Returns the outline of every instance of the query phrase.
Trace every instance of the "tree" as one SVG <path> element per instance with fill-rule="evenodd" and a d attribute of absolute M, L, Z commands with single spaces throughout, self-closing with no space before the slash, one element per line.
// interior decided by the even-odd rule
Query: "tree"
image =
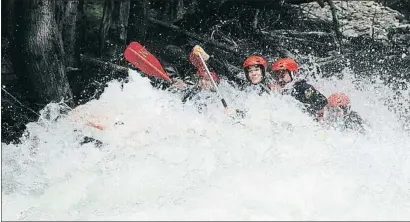
<path fill-rule="evenodd" d="M 145 39 L 149 21 L 148 22 L 149 0 L 139 0 L 135 2 L 132 2 L 129 20 L 128 39 L 129 39 L 140 42 L 140 43 L 144 43 Z"/>
<path fill-rule="evenodd" d="M 63 10 L 64 8 L 62 19 L 62 37 L 64 46 L 64 50 L 66 55 L 66 65 L 69 67 L 77 67 L 77 63 L 78 59 L 77 60 L 75 55 L 76 41 L 76 26 L 78 10 L 79 0 L 67 0 L 63 1 L 63 5 L 64 3 Z"/>
<path fill-rule="evenodd" d="M 108 57 L 112 61 L 122 61 L 122 53 L 125 48 L 126 44 L 128 23 L 130 7 L 130 0 L 106 0 L 104 5 L 104 9 L 102 21 L 100 27 L 100 39 L 101 55 Z"/>
<path fill-rule="evenodd" d="M 44 105 L 52 101 L 59 101 L 63 98 L 70 103 L 72 102 L 72 93 L 67 79 L 63 46 L 62 37 L 56 21 L 56 4 L 62 4 L 62 2 L 51 0 L 15 0 L 15 38 L 13 43 L 12 63 L 17 75 L 29 91 L 35 101 L 39 104 Z"/>

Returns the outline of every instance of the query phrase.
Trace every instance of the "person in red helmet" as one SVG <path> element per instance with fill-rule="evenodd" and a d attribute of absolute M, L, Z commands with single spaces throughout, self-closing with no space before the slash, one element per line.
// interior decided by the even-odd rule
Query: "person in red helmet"
<path fill-rule="evenodd" d="M 328 103 L 324 109 L 319 113 L 319 119 L 324 123 L 329 126 L 341 129 L 342 130 L 348 130 L 346 129 L 355 130 L 361 132 L 365 132 L 363 125 L 364 121 L 359 114 L 351 109 L 351 105 L 349 97 L 343 93 L 332 93 L 328 98 Z"/>
<path fill-rule="evenodd" d="M 197 71 L 193 78 L 195 83 L 192 87 L 189 87 L 184 90 L 184 94 L 182 98 L 182 102 L 185 103 L 188 101 L 193 101 L 197 106 L 199 112 L 203 112 L 207 106 L 205 101 L 212 98 L 217 98 L 215 94 L 213 94 L 208 92 L 216 92 L 217 90 L 213 84 L 214 81 L 216 86 L 220 83 L 220 80 L 216 74 L 210 68 L 207 63 L 210 57 L 198 44 L 192 50 L 189 57 L 190 62 L 197 68 Z M 244 112 L 240 110 L 236 109 L 231 109 L 230 107 L 226 107 L 224 111 L 228 116 L 235 117 L 244 117 Z M 207 66 L 210 71 L 210 75 L 208 73 L 205 66 Z"/>
<path fill-rule="evenodd" d="M 194 85 L 186 90 L 185 93 L 182 98 L 182 102 L 184 103 L 187 101 L 192 100 L 196 98 L 199 98 L 199 93 L 203 91 L 206 91 L 215 92 L 215 90 L 210 78 L 209 78 L 208 74 L 204 73 L 197 73 L 197 76 L 194 77 Z M 213 79 L 216 84 L 219 84 L 220 80 L 219 79 L 213 71 L 211 75 Z"/>
<path fill-rule="evenodd" d="M 276 84 L 270 86 L 271 89 L 275 89 L 281 93 L 293 96 L 297 100 L 305 105 L 306 111 L 308 111 L 312 116 L 317 117 L 320 110 L 324 108 L 328 102 L 326 97 L 303 79 L 299 79 L 298 69 L 298 65 L 293 59 L 289 58 L 283 58 L 276 61 L 272 66 L 272 76 L 276 83 Z"/>
<path fill-rule="evenodd" d="M 245 60 L 243 64 L 243 68 L 245 75 L 246 79 L 253 85 L 259 85 L 261 90 L 260 95 L 264 92 L 270 93 L 270 90 L 269 85 L 271 84 L 266 72 L 268 67 L 266 60 L 263 57 L 259 56 L 250 56 Z"/>
<path fill-rule="evenodd" d="M 198 44 L 192 50 L 189 57 L 190 62 L 197 68 L 196 74 L 192 77 L 194 85 L 186 90 L 182 98 L 182 102 L 184 103 L 189 100 L 196 98 L 200 98 L 199 93 L 203 91 L 215 91 L 214 87 L 212 83 L 212 80 L 217 84 L 219 84 L 220 80 L 214 72 L 210 72 L 212 79 L 211 80 L 205 68 L 199 56 L 200 55 L 205 63 L 210 57 Z"/>

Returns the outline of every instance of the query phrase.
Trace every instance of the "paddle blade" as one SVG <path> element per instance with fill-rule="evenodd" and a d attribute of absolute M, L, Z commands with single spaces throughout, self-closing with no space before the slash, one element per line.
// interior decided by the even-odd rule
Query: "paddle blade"
<path fill-rule="evenodd" d="M 202 54 L 205 61 L 208 59 L 209 59 L 209 55 L 198 45 L 196 45 L 192 50 L 189 56 L 189 59 L 192 64 L 197 68 L 200 73 L 205 73 L 205 67 L 203 63 L 199 57 L 198 54 Z"/>
<path fill-rule="evenodd" d="M 209 79 L 209 75 L 208 75 L 206 70 L 205 65 L 197 54 L 200 53 L 205 60 L 209 59 L 209 55 L 198 45 L 196 45 L 190 54 L 189 59 L 192 64 L 198 69 L 197 74 L 207 79 Z M 214 81 L 220 82 L 219 81 L 219 77 L 218 79 L 217 75 L 213 72 L 210 73 Z"/>
<path fill-rule="evenodd" d="M 142 45 L 137 42 L 131 42 L 125 50 L 124 55 L 127 61 L 129 62 L 138 68 L 146 74 L 150 76 L 155 76 L 161 78 L 170 82 L 172 82 L 171 80 L 166 73 L 159 61 L 149 52 Z"/>

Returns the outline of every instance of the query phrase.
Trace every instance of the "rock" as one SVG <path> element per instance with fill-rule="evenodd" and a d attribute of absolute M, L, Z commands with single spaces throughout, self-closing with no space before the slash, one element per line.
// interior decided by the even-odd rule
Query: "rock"
<path fill-rule="evenodd" d="M 368 1 L 364 2 L 360 1 L 347 2 L 343 1 L 334 1 L 334 3 L 338 12 L 338 17 L 341 27 L 342 34 L 346 37 L 355 37 L 363 35 L 373 36 L 373 30 L 375 40 L 388 40 L 389 29 L 402 26 L 404 21 L 406 22 L 404 15 L 395 10 L 391 9 L 373 1 Z M 327 3 L 323 9 L 316 3 L 313 2 L 300 5 L 307 13 L 301 16 L 311 19 L 318 18 L 331 24 L 332 18 L 330 7 Z"/>

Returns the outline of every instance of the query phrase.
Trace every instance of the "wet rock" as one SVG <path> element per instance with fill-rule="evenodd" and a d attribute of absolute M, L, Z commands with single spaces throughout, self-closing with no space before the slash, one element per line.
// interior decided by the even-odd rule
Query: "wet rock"
<path fill-rule="evenodd" d="M 371 1 L 364 2 L 360 1 L 346 2 L 348 1 L 334 1 L 338 14 L 338 18 L 340 22 L 342 34 L 346 37 L 355 37 L 363 35 L 373 36 L 376 40 L 388 40 L 389 29 L 401 26 L 405 20 L 404 15 L 397 11 L 381 5 L 381 4 Z M 323 9 L 316 3 L 312 2 L 312 3 L 303 4 L 302 7 L 309 12 L 301 16 L 311 19 L 318 19 L 326 21 L 331 24 L 332 18 L 330 7 L 327 3 Z"/>

